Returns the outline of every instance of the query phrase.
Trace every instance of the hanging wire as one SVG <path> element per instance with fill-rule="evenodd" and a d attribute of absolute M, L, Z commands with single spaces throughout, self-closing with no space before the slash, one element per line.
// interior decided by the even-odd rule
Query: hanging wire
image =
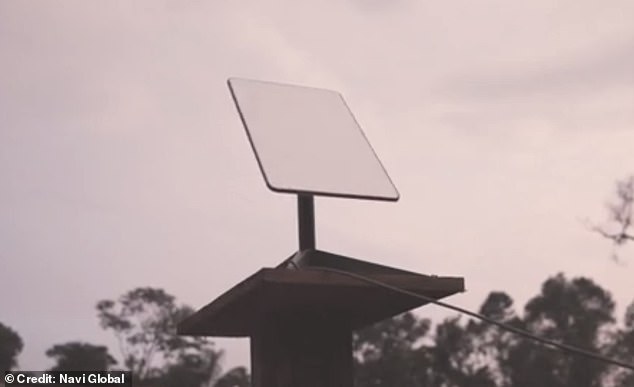
<path fill-rule="evenodd" d="M 346 276 L 390 290 L 394 292 L 402 294 L 458 312 L 467 315 L 523 337 L 540 343 L 546 346 L 558 349 L 564 352 L 583 356 L 634 371 L 634 365 L 623 362 L 619 360 L 603 356 L 603 355 L 566 344 L 551 340 L 545 338 L 507 324 L 457 306 L 452 305 L 421 294 L 397 287 L 375 279 L 362 275 L 342 270 L 318 266 L 309 266 L 308 268 L 320 270 L 335 273 Z"/>

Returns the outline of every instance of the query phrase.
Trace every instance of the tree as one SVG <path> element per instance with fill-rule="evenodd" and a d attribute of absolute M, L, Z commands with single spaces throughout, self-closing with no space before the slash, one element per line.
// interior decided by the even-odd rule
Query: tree
<path fill-rule="evenodd" d="M 46 351 L 46 355 L 52 358 L 56 361 L 56 365 L 50 371 L 106 371 L 118 362 L 109 354 L 107 347 L 79 342 L 70 342 L 70 343 L 55 345 Z"/>
<path fill-rule="evenodd" d="M 594 352 L 601 352 L 605 349 L 602 338 L 602 333 L 613 321 L 614 303 L 609 293 L 586 278 L 566 279 L 562 273 L 544 282 L 540 294 L 529 301 L 525 308 L 524 323 L 526 329 L 544 337 L 582 348 Z M 607 368 L 605 364 L 595 360 L 547 349 L 528 341 L 521 340 L 510 351 L 508 365 L 511 385 L 517 387 L 541 386 L 548 387 L 598 387 L 602 385 L 602 377 Z"/>
<path fill-rule="evenodd" d="M 0 324 L 0 371 L 4 370 L 7 371 L 17 366 L 17 357 L 23 348 L 23 341 L 17 333 L 9 327 L 1 323 Z"/>
<path fill-rule="evenodd" d="M 434 345 L 430 347 L 432 371 L 432 386 L 454 387 L 496 387 L 495 377 L 493 373 L 495 358 L 489 362 L 486 358 L 486 343 L 479 324 L 471 320 L 464 327 L 460 322 L 460 317 L 448 318 L 436 327 Z"/>
<path fill-rule="evenodd" d="M 468 375 L 471 375 L 471 385 L 480 386 L 502 386 L 509 385 L 509 375 L 508 362 L 510 350 L 518 341 L 518 337 L 514 334 L 489 323 L 470 319 L 466 328 L 470 342 L 469 346 L 471 353 L 465 362 L 469 368 Z M 514 303 L 512 298 L 504 292 L 495 291 L 489 294 L 479 309 L 479 313 L 487 318 L 519 328 L 522 324 L 513 307 Z"/>
<path fill-rule="evenodd" d="M 618 330 L 615 335 L 615 339 L 610 354 L 623 361 L 634 365 L 634 302 L 632 302 L 626 310 L 624 322 L 624 327 Z M 618 387 L 627 387 L 634 386 L 634 371 L 626 371 L 622 369 L 612 369 L 612 376 L 614 380 L 614 385 Z"/>
<path fill-rule="evenodd" d="M 176 331 L 177 324 L 193 313 L 193 309 L 185 305 L 179 305 L 173 296 L 161 289 L 146 287 L 141 287 L 127 292 L 116 301 L 110 300 L 102 300 L 96 305 L 101 326 L 105 329 L 113 331 L 119 343 L 125 366 L 132 372 L 135 381 L 152 383 L 158 386 L 170 386 L 197 387 L 212 383 L 220 373 L 220 360 L 223 353 L 215 349 L 213 343 L 205 338 L 195 337 L 179 336 Z"/>
<path fill-rule="evenodd" d="M 182 387 L 198 387 L 210 384 L 218 375 L 220 371 L 220 367 L 219 362 L 221 358 L 221 353 L 208 348 L 195 353 L 180 353 L 176 361 L 168 366 L 164 373 L 157 378 L 155 382 L 157 386 L 171 387 L 175 386 Z"/>
<path fill-rule="evenodd" d="M 429 320 L 419 320 L 410 312 L 355 333 L 353 344 L 356 369 L 355 386 L 360 387 L 375 387 L 392 386 L 415 387 L 598 387 L 614 382 L 616 387 L 634 387 L 634 374 L 620 371 L 614 373 L 605 363 L 592 359 L 551 349 L 484 321 L 471 319 L 465 321 L 457 316 L 448 318 L 436 326 L 433 335 L 429 335 L 430 325 Z M 602 353 L 622 359 L 627 362 L 634 362 L 634 303 L 627 311 L 624 329 L 614 330 L 614 302 L 608 292 L 587 278 L 567 279 L 562 273 L 546 280 L 542 285 L 540 293 L 527 302 L 522 318 L 516 314 L 511 297 L 504 292 L 491 292 L 479 309 L 479 313 L 486 317 L 549 339 L 597 353 Z M 610 343 L 610 333 L 615 335 Z"/>
<path fill-rule="evenodd" d="M 113 331 L 119 343 L 125 366 L 132 371 L 135 377 L 142 380 L 155 377 L 160 374 L 164 365 L 182 357 L 182 353 L 196 352 L 208 347 L 210 343 L 203 339 L 198 339 L 180 336 L 176 335 L 176 325 L 184 318 L 193 312 L 191 308 L 176 304 L 175 298 L 161 289 L 145 287 L 132 290 L 120 297 L 118 301 L 104 300 L 97 303 L 98 316 L 102 327 Z M 155 365 L 161 363 L 161 368 Z"/>
<path fill-rule="evenodd" d="M 467 338 L 465 329 L 460 325 L 460 316 L 454 316 L 446 319 L 435 328 L 434 345 L 430 347 L 431 362 L 433 373 L 431 376 L 432 385 L 437 386 L 455 386 L 465 382 L 465 375 L 464 362 L 472 349 L 467 347 L 469 343 Z"/>
<path fill-rule="evenodd" d="M 425 386 L 426 381 L 426 373 L 428 361 L 424 350 L 419 350 L 422 340 L 428 332 L 430 327 L 430 321 L 425 319 L 419 321 L 413 313 L 408 312 L 394 318 L 386 320 L 354 333 L 353 338 L 353 351 L 355 363 L 355 386 L 362 387 L 396 386 L 405 387 Z"/>
<path fill-rule="evenodd" d="M 593 226 L 592 230 L 598 233 L 602 236 L 612 241 L 618 247 L 630 242 L 634 242 L 634 233 L 630 230 L 634 225 L 633 211 L 634 205 L 634 175 L 616 182 L 616 200 L 607 204 L 607 207 L 609 215 L 610 225 L 606 227 L 597 226 Z M 619 258 L 614 253 L 614 259 Z"/>
<path fill-rule="evenodd" d="M 508 373 L 505 366 L 510 348 L 515 343 L 516 337 L 512 334 L 486 322 L 471 319 L 462 324 L 459 316 L 446 319 L 436 327 L 433 344 L 426 348 L 432 371 L 428 372 L 429 381 L 427 385 L 449 387 L 493 387 L 505 385 L 508 378 Z M 491 319 L 513 325 L 518 325 L 519 320 L 513 309 L 513 300 L 504 292 L 491 292 L 479 309 L 479 313 Z"/>

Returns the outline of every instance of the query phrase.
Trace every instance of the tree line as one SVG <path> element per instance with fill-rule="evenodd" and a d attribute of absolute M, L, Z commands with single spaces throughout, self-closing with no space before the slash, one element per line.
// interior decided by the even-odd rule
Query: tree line
<path fill-rule="evenodd" d="M 356 387 L 402 386 L 419 387 L 598 387 L 603 386 L 634 387 L 634 374 L 599 361 L 547 348 L 486 323 L 457 316 L 448 318 L 434 326 L 429 319 L 421 318 L 412 313 L 407 313 L 355 333 L 353 346 L 356 365 L 355 382 Z M 566 278 L 562 273 L 546 280 L 541 287 L 541 292 L 526 302 L 521 316 L 515 309 L 513 299 L 504 292 L 491 292 L 479 308 L 480 314 L 541 336 L 630 363 L 634 363 L 634 302 L 629 306 L 623 319 L 618 322 L 614 315 L 614 302 L 609 292 L 587 278 Z"/>
<path fill-rule="evenodd" d="M 112 332 L 117 340 L 118 348 L 123 361 L 120 365 L 106 346 L 83 342 L 71 342 L 54 345 L 45 352 L 56 364 L 49 371 L 94 371 L 127 370 L 132 372 L 133 384 L 139 386 L 166 387 L 201 387 L 205 386 L 222 387 L 247 387 L 250 383 L 250 377 L 245 367 L 237 367 L 223 373 L 220 362 L 224 354 L 208 338 L 180 336 L 176 334 L 176 326 L 183 319 L 194 312 L 191 307 L 177 303 L 175 297 L 158 288 L 140 287 L 126 293 L 116 300 L 101 300 L 96 304 L 97 316 L 102 328 Z M 17 358 L 23 347 L 23 342 L 16 331 L 0 323 L 0 370 L 11 370 L 17 366 Z"/>
<path fill-rule="evenodd" d="M 599 361 L 547 348 L 484 322 L 452 316 L 434 325 L 430 320 L 409 312 L 358 331 L 353 336 L 353 354 L 355 366 L 355 387 L 570 387 L 634 387 L 634 374 Z M 80 342 L 72 342 L 54 345 L 45 352 L 55 363 L 51 371 L 90 370 L 131 370 L 136 385 L 144 386 L 187 387 L 247 387 L 250 383 L 250 377 L 245 367 L 236 367 L 222 374 L 220 364 L 223 352 L 206 338 L 176 335 L 176 324 L 194 311 L 190 307 L 176 303 L 175 298 L 161 289 L 144 287 L 131 290 L 116 300 L 103 300 L 97 303 L 97 315 L 102 327 L 112 332 L 117 340 L 123 364 L 119 364 L 106 346 Z M 634 301 L 621 319 L 615 316 L 615 304 L 609 292 L 588 278 L 567 278 L 562 273 L 547 279 L 542 285 L 540 292 L 528 301 L 520 314 L 515 308 L 512 298 L 504 292 L 490 292 L 479 309 L 480 314 L 541 336 L 634 364 Z M 0 323 L 0 369 L 10 370 L 17 366 L 17 358 L 23 347 L 22 340 L 16 331 Z"/>

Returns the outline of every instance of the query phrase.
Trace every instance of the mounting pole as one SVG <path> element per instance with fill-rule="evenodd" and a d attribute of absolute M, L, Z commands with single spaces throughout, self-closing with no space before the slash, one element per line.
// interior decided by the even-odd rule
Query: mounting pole
<path fill-rule="evenodd" d="M 316 245 L 315 228 L 314 205 L 314 195 L 298 194 L 298 221 L 299 243 L 299 251 L 310 250 L 314 250 Z"/>

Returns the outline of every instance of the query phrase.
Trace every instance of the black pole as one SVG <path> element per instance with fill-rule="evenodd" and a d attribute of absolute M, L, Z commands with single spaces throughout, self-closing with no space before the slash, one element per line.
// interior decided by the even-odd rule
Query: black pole
<path fill-rule="evenodd" d="M 314 250 L 316 245 L 315 228 L 314 205 L 314 197 L 311 195 L 300 195 L 298 197 L 298 220 L 299 242 L 299 251 L 310 250 Z"/>

